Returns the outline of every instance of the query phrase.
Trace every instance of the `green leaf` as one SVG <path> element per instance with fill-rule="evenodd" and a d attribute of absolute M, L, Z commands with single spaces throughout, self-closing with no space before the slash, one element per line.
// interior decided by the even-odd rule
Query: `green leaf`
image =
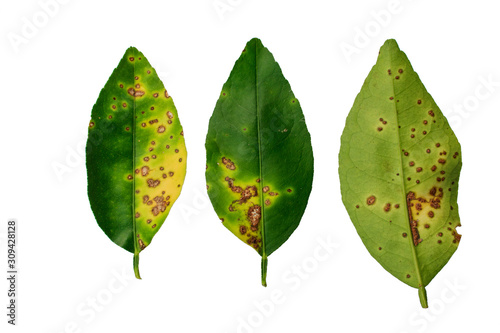
<path fill-rule="evenodd" d="M 266 287 L 267 257 L 282 245 L 297 227 L 304 212 L 312 186 L 313 170 L 313 157 L 310 138 L 299 102 L 295 97 L 279 66 L 268 49 L 264 47 L 259 39 L 251 39 L 243 50 L 223 88 L 210 121 L 206 140 L 207 162 L 206 179 L 208 193 L 215 210 L 224 226 L 241 240 L 255 249 L 262 257 L 262 284 Z"/>
<path fill-rule="evenodd" d="M 186 149 L 183 136 L 183 131 L 173 102 L 157 74 L 143 54 L 132 46 L 128 49 L 101 92 L 92 110 L 86 150 L 89 201 L 98 224 L 107 236 L 116 244 L 128 251 L 134 253 L 134 269 L 136 277 L 140 278 L 138 266 L 139 253 L 147 247 L 164 222 L 173 204 L 180 194 L 186 171 Z"/>
<path fill-rule="evenodd" d="M 361 89 L 348 116 L 342 137 L 339 158 L 339 172 L 343 202 L 358 233 L 369 252 L 387 271 L 406 284 L 418 289 L 422 307 L 427 307 L 425 287 L 448 261 L 458 246 L 461 237 L 456 229 L 460 224 L 457 201 L 459 175 L 462 163 L 460 145 L 445 117 L 425 88 L 405 55 L 394 40 L 388 40 L 381 48 L 376 65 L 372 68 Z"/>

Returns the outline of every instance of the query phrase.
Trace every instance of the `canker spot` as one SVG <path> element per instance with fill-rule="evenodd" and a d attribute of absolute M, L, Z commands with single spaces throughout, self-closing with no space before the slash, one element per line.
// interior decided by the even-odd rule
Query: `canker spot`
<path fill-rule="evenodd" d="M 156 187 L 160 184 L 160 180 L 148 179 L 147 182 L 148 186 L 151 187 L 155 188 Z"/>
<path fill-rule="evenodd" d="M 251 229 L 257 229 L 260 221 L 261 215 L 261 207 L 258 205 L 252 205 L 248 210 L 247 217 L 251 225 Z"/>
<path fill-rule="evenodd" d="M 236 168 L 235 164 L 229 159 L 225 157 L 221 157 L 223 158 L 221 160 L 224 165 L 225 165 L 227 169 L 231 170 L 235 170 Z"/>
<path fill-rule="evenodd" d="M 242 225 L 241 225 L 239 229 L 241 235 L 245 235 L 247 233 L 247 229 L 246 226 Z"/>
<path fill-rule="evenodd" d="M 373 196 L 368 197 L 366 203 L 367 201 L 367 205 L 373 205 L 375 203 L 376 199 L 376 197 L 372 195 Z"/>

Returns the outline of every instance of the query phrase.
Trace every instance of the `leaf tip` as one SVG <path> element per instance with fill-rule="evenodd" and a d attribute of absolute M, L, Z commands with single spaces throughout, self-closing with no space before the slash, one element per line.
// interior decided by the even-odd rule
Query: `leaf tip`
<path fill-rule="evenodd" d="M 135 47 L 133 46 L 129 46 L 125 52 L 124 58 L 126 58 L 132 63 L 136 61 L 137 60 L 141 60 L 141 59 L 143 56 L 141 52 Z"/>
<path fill-rule="evenodd" d="M 137 48 L 133 46 L 129 46 L 127 50 L 125 51 L 128 52 L 138 52 L 138 49 Z"/>
<path fill-rule="evenodd" d="M 249 46 L 253 46 L 262 48 L 264 47 L 262 42 L 259 38 L 255 37 L 248 41 L 247 44 L 247 49 Z"/>
<path fill-rule="evenodd" d="M 380 53 L 384 52 L 385 50 L 390 51 L 400 51 L 398 44 L 395 39 L 387 39 L 384 43 L 382 47 L 380 49 Z"/>
<path fill-rule="evenodd" d="M 249 42 L 258 43 L 262 43 L 260 39 L 258 37 L 254 37 L 248 42 L 251 43 Z"/>

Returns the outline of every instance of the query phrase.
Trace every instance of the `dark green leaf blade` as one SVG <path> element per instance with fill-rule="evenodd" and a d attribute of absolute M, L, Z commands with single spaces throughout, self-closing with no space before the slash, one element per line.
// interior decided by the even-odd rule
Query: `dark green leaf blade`
<path fill-rule="evenodd" d="M 132 46 L 127 51 L 101 91 L 93 108 L 89 128 L 86 155 L 89 200 L 98 224 L 108 237 L 119 246 L 134 254 L 134 270 L 137 278 L 140 278 L 138 267 L 139 253 L 147 247 L 165 220 L 173 204 L 180 194 L 186 171 L 186 152 L 182 128 L 174 105 L 157 74 L 143 54 Z"/>
<path fill-rule="evenodd" d="M 247 44 L 224 86 L 210 121 L 206 142 L 207 158 L 206 180 L 208 193 L 216 212 L 224 225 L 240 239 L 255 249 L 262 257 L 262 284 L 266 285 L 267 257 L 282 245 L 298 226 L 305 209 L 312 186 L 313 168 L 313 157 L 310 137 L 301 108 L 281 70 L 271 54 L 258 39 L 252 39 Z"/>
<path fill-rule="evenodd" d="M 461 237 L 455 229 L 460 225 L 457 201 L 458 183 L 461 167 L 461 154 L 460 145 L 445 117 L 423 85 L 407 58 L 394 40 L 389 40 L 381 47 L 377 62 L 366 79 L 347 118 L 341 141 L 339 157 L 339 172 L 343 202 L 357 231 L 370 254 L 389 272 L 403 282 L 418 289 L 422 306 L 427 307 L 425 287 L 444 266 L 456 250 Z"/>

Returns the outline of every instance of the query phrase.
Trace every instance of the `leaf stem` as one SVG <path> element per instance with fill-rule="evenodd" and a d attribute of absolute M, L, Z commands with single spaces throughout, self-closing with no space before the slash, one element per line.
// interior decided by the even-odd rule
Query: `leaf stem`
<path fill-rule="evenodd" d="M 135 252 L 134 255 L 133 263 L 135 276 L 137 279 L 141 279 L 141 277 L 139 271 L 139 252 Z"/>
<path fill-rule="evenodd" d="M 267 274 L 267 268 L 268 260 L 266 255 L 264 254 L 261 261 L 261 269 L 262 285 L 265 287 L 267 287 L 267 280 L 266 282 Z"/>
<path fill-rule="evenodd" d="M 425 288 L 426 287 L 420 286 L 418 290 L 420 301 L 422 308 L 428 308 L 427 297 L 426 291 Z"/>

